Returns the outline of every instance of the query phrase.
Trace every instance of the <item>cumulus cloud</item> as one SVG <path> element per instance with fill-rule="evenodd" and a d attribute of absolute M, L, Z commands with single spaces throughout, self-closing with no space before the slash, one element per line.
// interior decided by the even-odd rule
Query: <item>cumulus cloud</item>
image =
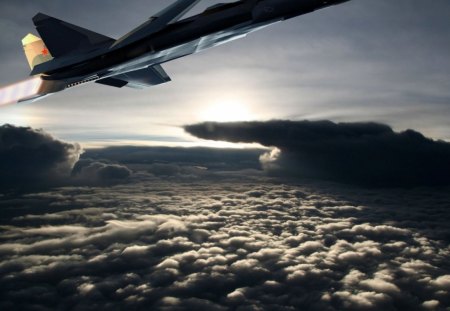
<path fill-rule="evenodd" d="M 77 162 L 73 168 L 71 175 L 75 181 L 80 182 L 84 184 L 109 184 L 118 182 L 129 178 L 131 174 L 131 170 L 124 166 L 123 165 L 106 163 L 95 160 L 89 159 L 82 159 Z"/>
<path fill-rule="evenodd" d="M 334 123 L 330 121 L 270 121 L 262 122 L 203 123 L 184 127 L 187 132 L 202 139 L 219 140 L 234 142 L 259 143 L 263 145 L 277 148 L 260 158 L 267 170 L 277 175 L 325 179 L 343 182 L 374 186 L 396 186 L 441 185 L 450 183 L 450 144 L 442 141 L 434 141 L 413 130 L 396 133 L 389 126 L 375 123 Z"/>
<path fill-rule="evenodd" d="M 67 143 L 60 141 L 41 130 L 35 130 L 28 127 L 17 127 L 10 125 L 2 125 L 0 128 L 0 184 L 2 188 L 13 186 L 25 186 L 54 183 L 63 178 L 67 178 L 70 174 L 73 166 L 78 160 L 82 150 L 78 144 Z"/>
<path fill-rule="evenodd" d="M 35 210 L 22 210 L 23 215 L 2 215 L 2 244 L 0 248 L 0 309 L 62 309 L 68 305 L 85 310 L 131 309 L 138 310 L 337 310 L 444 310 L 450 306 L 448 262 L 450 258 L 448 219 L 449 192 L 429 189 L 377 190 L 364 191 L 331 184 L 283 184 L 264 179 L 258 181 L 242 176 L 240 181 L 217 180 L 213 183 L 200 180 L 196 183 L 163 179 L 120 184 L 113 187 L 67 187 L 20 197 L 21 205 L 35 206 Z M 41 204 L 52 206 L 50 210 L 40 211 Z M 12 199 L 5 199 L 4 204 L 14 204 Z"/>

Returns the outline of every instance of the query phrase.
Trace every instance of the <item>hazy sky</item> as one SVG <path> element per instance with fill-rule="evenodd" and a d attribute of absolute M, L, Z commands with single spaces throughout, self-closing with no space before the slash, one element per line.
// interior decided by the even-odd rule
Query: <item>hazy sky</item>
<path fill-rule="evenodd" d="M 173 82 L 145 90 L 119 89 L 95 84 L 69 90 L 38 102 L 0 108 L 0 310 L 62 310 L 70 306 L 75 310 L 330 310 L 449 310 L 450 304 L 450 187 L 450 2 L 446 0 L 356 0 L 282 23 L 223 46 L 163 65 Z M 117 38 L 169 4 L 169 0 L 107 0 L 0 0 L 0 85 L 26 79 L 29 71 L 20 40 L 35 29 L 30 19 L 39 11 Z M 196 124 L 185 129 L 198 137 L 236 142 L 255 142 L 274 147 L 268 150 L 123 146 L 82 150 L 94 145 L 212 145 L 184 132 L 184 124 Z M 263 120 L 289 119 L 293 121 L 219 123 L 223 121 Z M 195 9 L 196 13 L 218 1 L 204 1 Z M 436 139 L 446 139 L 449 143 L 432 141 L 417 132 Z M 392 128 L 368 121 L 389 123 Z"/>
<path fill-rule="evenodd" d="M 197 141 L 183 132 L 179 125 L 204 121 L 262 120 L 273 119 L 327 119 L 335 121 L 375 121 L 388 123 L 398 130 L 413 128 L 431 137 L 450 140 L 450 41 L 450 3 L 445 0 L 355 0 L 348 3 L 320 11 L 275 25 L 238 41 L 166 64 L 164 68 L 174 80 L 170 83 L 145 90 L 117 89 L 95 84 L 64 92 L 33 104 L 11 106 L 0 109 L 0 122 L 43 128 L 63 139 L 82 142 L 86 145 L 119 143 L 160 144 Z M 20 42 L 23 36 L 35 30 L 31 18 L 39 11 L 116 38 L 143 22 L 169 2 L 160 0 L 123 2 L 118 0 L 104 1 L 57 1 L 5 0 L 0 3 L 0 55 L 2 60 L 0 84 L 8 84 L 27 77 L 29 70 Z M 194 10 L 197 12 L 218 1 L 204 1 Z"/>

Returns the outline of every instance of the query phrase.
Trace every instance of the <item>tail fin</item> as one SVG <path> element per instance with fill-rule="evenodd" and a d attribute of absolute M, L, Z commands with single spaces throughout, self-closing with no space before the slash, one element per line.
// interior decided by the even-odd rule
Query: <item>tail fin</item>
<path fill-rule="evenodd" d="M 37 65 L 47 62 L 53 59 L 53 58 L 42 39 L 32 34 L 28 34 L 27 36 L 23 38 L 22 42 L 25 54 L 31 69 L 32 69 Z"/>
<path fill-rule="evenodd" d="M 33 18 L 36 28 L 42 38 L 55 58 L 61 57 L 77 51 L 95 48 L 102 45 L 109 45 L 115 42 L 115 40 L 101 34 L 92 31 L 40 13 Z"/>

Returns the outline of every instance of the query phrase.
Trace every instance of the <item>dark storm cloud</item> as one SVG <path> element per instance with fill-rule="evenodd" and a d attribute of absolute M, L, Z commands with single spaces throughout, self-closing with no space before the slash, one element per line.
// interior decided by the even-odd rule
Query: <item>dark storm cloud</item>
<path fill-rule="evenodd" d="M 131 174 L 131 170 L 124 166 L 107 160 L 95 159 L 96 160 L 86 159 L 79 160 L 82 151 L 79 145 L 60 141 L 42 130 L 37 130 L 27 127 L 18 127 L 11 125 L 2 125 L 0 129 L 0 191 L 8 191 L 14 189 L 24 190 L 34 188 L 43 188 L 51 186 L 61 186 L 73 184 L 95 185 L 100 184 L 112 184 L 126 180 Z"/>
<path fill-rule="evenodd" d="M 204 123 L 186 126 L 185 131 L 201 139 L 220 140 L 234 142 L 259 143 L 263 145 L 278 148 L 280 152 L 275 151 L 262 157 L 263 163 L 270 172 L 283 175 L 326 179 L 343 182 L 374 186 L 396 186 L 441 185 L 450 183 L 450 144 L 442 141 L 434 141 L 413 130 L 396 133 L 389 126 L 375 123 L 334 123 L 330 121 L 271 121 L 265 122 Z"/>
<path fill-rule="evenodd" d="M 81 150 L 80 145 L 62 142 L 41 130 L 36 130 L 26 127 L 17 127 L 10 125 L 4 125 L 0 127 L 0 186 L 3 188 L 11 186 L 24 186 L 54 183 L 65 177 L 69 176 L 73 166 L 80 156 Z"/>
<path fill-rule="evenodd" d="M 448 193 L 429 189 L 378 191 L 353 190 L 331 184 L 299 185 L 274 184 L 263 179 L 255 183 L 242 176 L 240 182 L 201 182 L 193 183 L 157 181 L 118 185 L 113 188 L 66 188 L 24 197 L 23 200 L 50 201 L 57 210 L 46 213 L 26 214 L 14 217 L 2 230 L 2 244 L 0 248 L 0 304 L 1 309 L 64 309 L 69 305 L 78 310 L 193 310 L 381 310 L 443 310 L 450 306 L 450 280 L 448 234 Z"/>

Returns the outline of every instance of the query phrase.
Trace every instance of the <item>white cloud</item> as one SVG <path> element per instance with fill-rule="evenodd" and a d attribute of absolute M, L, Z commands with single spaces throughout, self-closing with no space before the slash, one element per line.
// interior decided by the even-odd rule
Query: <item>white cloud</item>
<path fill-rule="evenodd" d="M 370 290 L 372 290 L 376 292 L 390 294 L 395 294 L 393 295 L 400 293 L 400 289 L 394 284 L 385 281 L 380 279 L 369 279 L 361 281 L 360 284 L 362 287 L 366 287 Z"/>

